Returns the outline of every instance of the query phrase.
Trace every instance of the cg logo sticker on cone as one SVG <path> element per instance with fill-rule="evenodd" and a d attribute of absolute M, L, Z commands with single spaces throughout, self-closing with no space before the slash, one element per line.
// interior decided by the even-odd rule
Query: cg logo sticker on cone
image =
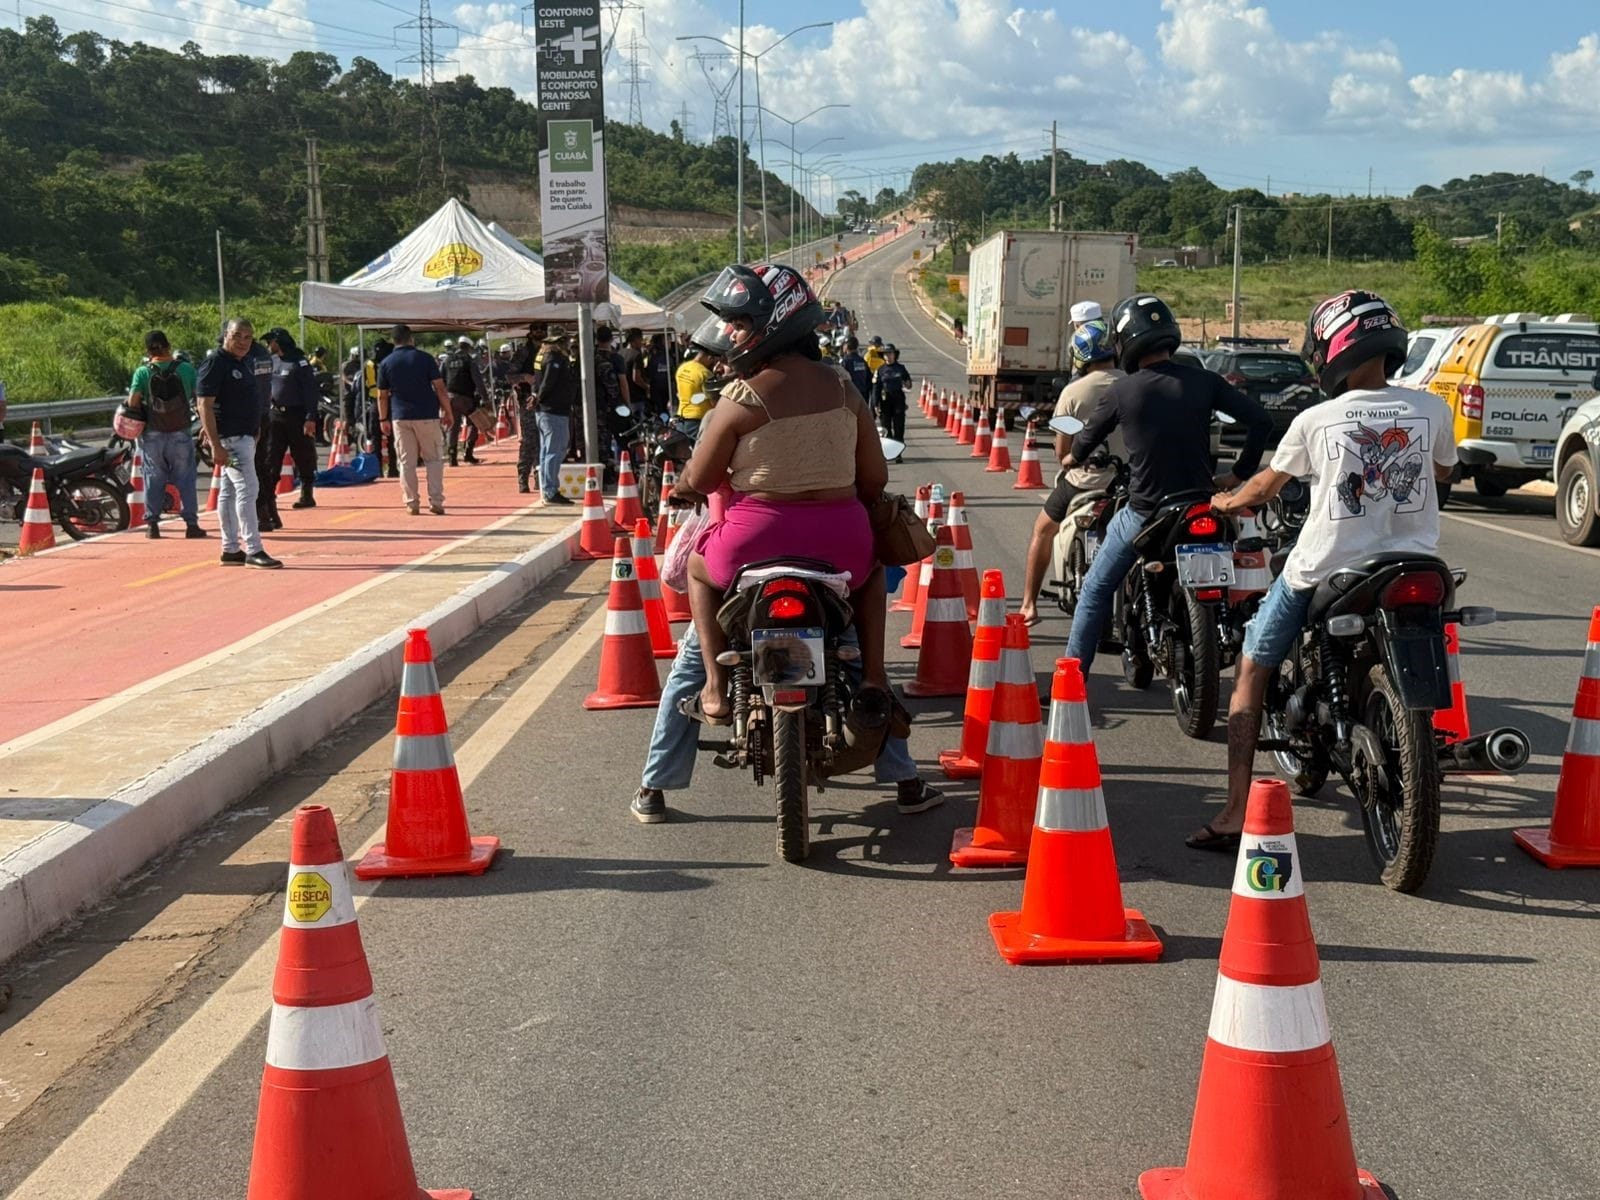
<path fill-rule="evenodd" d="M 1284 892 L 1292 875 L 1292 853 L 1272 853 L 1259 851 L 1246 854 L 1244 873 L 1247 886 L 1254 892 Z"/>

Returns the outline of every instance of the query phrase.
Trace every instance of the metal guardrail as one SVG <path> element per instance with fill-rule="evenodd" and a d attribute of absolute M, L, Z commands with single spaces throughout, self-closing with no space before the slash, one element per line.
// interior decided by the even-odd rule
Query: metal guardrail
<path fill-rule="evenodd" d="M 93 415 L 112 412 L 126 397 L 122 396 L 101 397 L 41 403 L 19 404 L 10 405 L 6 416 L 7 422 L 19 425 L 29 425 L 37 420 L 46 434 L 53 433 L 52 419 Z"/>

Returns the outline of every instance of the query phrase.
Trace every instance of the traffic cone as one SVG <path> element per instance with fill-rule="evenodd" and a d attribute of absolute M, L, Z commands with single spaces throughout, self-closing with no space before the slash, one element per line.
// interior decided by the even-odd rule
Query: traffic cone
<path fill-rule="evenodd" d="M 993 473 L 1010 471 L 1012 466 L 1004 422 L 997 419 L 993 431 L 991 449 L 986 471 Z"/>
<path fill-rule="evenodd" d="M 960 409 L 955 396 L 947 393 L 947 406 L 945 428 L 945 432 L 954 438 L 959 436 L 961 422 Z"/>
<path fill-rule="evenodd" d="M 906 566 L 904 579 L 899 596 L 889 607 L 889 612 L 915 611 L 917 598 L 921 589 L 921 561 Z M 914 504 L 914 514 L 926 522 L 928 518 L 932 485 L 921 485 L 916 490 Z"/>
<path fill-rule="evenodd" d="M 1259 524 L 1252 510 L 1244 509 L 1239 513 L 1239 535 L 1234 544 L 1233 556 L 1234 578 L 1228 593 L 1230 605 L 1240 605 L 1263 595 L 1271 587 L 1270 555 L 1262 536 Z"/>
<path fill-rule="evenodd" d="M 934 394 L 932 418 L 941 428 L 946 424 L 948 417 L 948 409 L 944 391 L 941 389 Z"/>
<path fill-rule="evenodd" d="M 34 468 L 19 534 L 17 555 L 24 556 L 55 547 L 53 523 L 42 468 Z"/>
<path fill-rule="evenodd" d="M 341 464 L 344 445 L 344 425 L 343 421 L 337 421 L 329 440 L 329 449 L 326 468 L 331 470 Z"/>
<path fill-rule="evenodd" d="M 948 524 L 938 530 L 931 581 L 919 603 L 919 612 L 923 617 L 916 676 L 903 687 L 906 694 L 915 697 L 961 696 L 965 693 L 968 668 L 972 655 L 972 635 L 955 567 L 954 530 Z"/>
<path fill-rule="evenodd" d="M 32 421 L 28 450 L 29 456 L 35 458 L 43 458 L 48 456 L 48 448 L 38 421 Z"/>
<path fill-rule="evenodd" d="M 1119 960 L 1155 961 L 1163 946 L 1139 911 L 1125 908 L 1106 813 L 1100 769 L 1091 736 L 1084 681 L 1076 659 L 1060 658 L 1053 674 L 1049 719 L 1040 772 L 1038 796 L 1020 912 L 994 913 L 989 926 L 1001 956 L 1011 964 Z"/>
<path fill-rule="evenodd" d="M 1525 828 L 1513 831 L 1517 845 L 1548 867 L 1600 866 L 1600 606 L 1592 613 L 1584 662 L 1574 704 L 1572 720 L 1557 783 L 1552 821 L 1548 829 Z"/>
<path fill-rule="evenodd" d="M 1017 613 L 1005 617 L 975 827 L 956 830 L 949 858 L 956 867 L 1000 867 L 1026 863 L 1038 793 L 1043 741 L 1039 696 L 1029 657 L 1029 637 L 1024 619 Z"/>
<path fill-rule="evenodd" d="M 295 470 L 291 453 L 286 449 L 280 470 L 280 475 L 275 490 L 276 495 L 283 495 L 296 491 Z"/>
<path fill-rule="evenodd" d="M 968 457 L 987 459 L 991 451 L 992 435 L 987 409 L 980 409 L 972 450 Z"/>
<path fill-rule="evenodd" d="M 292 828 L 287 890 L 248 1186 L 248 1200 L 298 1200 L 316 1195 L 354 1200 L 471 1200 L 471 1190 L 420 1190 L 373 994 L 373 982 L 360 934 L 347 871 L 332 811 L 318 804 L 299 807 Z"/>
<path fill-rule="evenodd" d="M 508 410 L 506 404 L 501 404 L 498 409 L 496 422 L 493 435 L 496 442 L 504 440 L 511 436 L 511 429 Z"/>
<path fill-rule="evenodd" d="M 961 422 L 956 440 L 958 445 L 974 445 L 976 434 L 976 425 L 973 406 L 968 402 L 962 405 Z"/>
<path fill-rule="evenodd" d="M 654 543 L 656 554 L 665 553 L 669 538 L 669 530 L 676 527 L 670 519 L 672 509 L 669 502 L 676 485 L 676 472 L 672 460 L 666 460 L 663 465 Z"/>
<path fill-rule="evenodd" d="M 677 647 L 673 640 L 663 598 L 662 587 L 657 569 L 653 540 L 648 519 L 641 517 L 636 523 L 631 542 L 631 555 L 634 565 L 654 657 L 658 659 L 676 657 Z"/>
<path fill-rule="evenodd" d="M 385 840 L 374 845 L 354 870 L 360 879 L 401 876 L 480 875 L 489 867 L 501 843 L 497 836 L 471 836 L 429 639 L 424 628 L 408 629 L 404 654 Z"/>
<path fill-rule="evenodd" d="M 1458 626 L 1453 623 L 1446 623 L 1444 631 L 1448 670 L 1451 687 L 1452 704 L 1449 709 L 1436 710 L 1433 715 L 1433 728 L 1445 734 L 1445 744 L 1452 744 L 1471 736 L 1466 694 L 1460 671 L 1460 644 Z"/>
<path fill-rule="evenodd" d="M 661 692 L 646 616 L 644 612 L 628 539 L 618 538 L 615 543 L 611 585 L 608 600 L 605 632 L 602 639 L 598 687 L 582 702 L 585 709 L 603 709 L 653 707 L 659 703 Z"/>
<path fill-rule="evenodd" d="M 574 559 L 587 560 L 611 557 L 615 544 L 614 535 L 602 500 L 597 466 L 587 466 L 584 485 L 579 544 L 573 555 Z"/>
<path fill-rule="evenodd" d="M 1018 476 L 1013 486 L 1014 490 L 1032 490 L 1043 489 L 1045 485 L 1034 435 L 1035 424 L 1032 420 L 1027 424 L 1018 471 Z"/>
<path fill-rule="evenodd" d="M 939 753 L 939 763 L 946 777 L 952 779 L 971 779 L 981 777 L 986 750 L 991 709 L 1000 656 L 1000 644 L 1005 615 L 1005 594 L 1002 572 L 988 569 L 984 574 L 967 687 L 960 748 Z"/>
<path fill-rule="evenodd" d="M 964 492 L 952 492 L 947 524 L 952 528 L 954 536 L 955 565 L 969 620 L 977 618 L 980 598 L 980 581 L 974 562 L 971 529 L 967 519 Z"/>
<path fill-rule="evenodd" d="M 929 381 L 924 377 L 919 387 L 918 402 L 919 410 L 926 416 L 929 412 Z"/>
<path fill-rule="evenodd" d="M 645 515 L 643 511 L 629 453 L 624 450 L 619 453 L 618 479 L 612 517 L 613 524 L 621 535 L 626 536 L 635 528 L 637 521 Z"/>
<path fill-rule="evenodd" d="M 145 522 L 146 518 L 144 468 L 142 450 L 136 446 L 130 468 L 129 487 L 127 496 L 129 511 L 129 528 L 135 528 Z"/>
<path fill-rule="evenodd" d="M 937 552 L 937 542 L 939 531 L 944 525 L 944 518 L 941 486 L 936 484 L 929 502 L 929 518 L 927 528 L 936 541 L 935 550 L 916 566 L 917 584 L 910 632 L 901 639 L 902 648 L 914 649 L 920 647 L 926 618 L 926 611 L 932 579 L 934 558 Z"/>
<path fill-rule="evenodd" d="M 1319 959 L 1305 902 L 1288 788 L 1279 780 L 1265 779 L 1253 782 L 1237 864 L 1185 1167 L 1145 1171 L 1137 1181 L 1143 1200 L 1228 1200 L 1245 1195 L 1255 1200 L 1383 1200 L 1388 1194 L 1372 1176 L 1357 1168 L 1320 979 Z"/>
<path fill-rule="evenodd" d="M 220 493 L 224 470 L 223 464 L 219 462 L 214 465 L 213 473 L 210 480 L 205 507 L 205 512 L 216 512 L 218 508 Z"/>

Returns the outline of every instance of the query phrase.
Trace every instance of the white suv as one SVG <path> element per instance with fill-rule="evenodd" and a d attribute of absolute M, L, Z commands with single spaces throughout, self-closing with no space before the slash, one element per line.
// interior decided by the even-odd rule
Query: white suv
<path fill-rule="evenodd" d="M 1555 449 L 1556 497 L 1556 518 L 1561 537 L 1571 545 L 1600 546 L 1600 514 L 1596 511 L 1600 502 L 1600 395 L 1579 405 L 1566 420 L 1559 433 Z M 1600 376 L 1596 376 L 1595 385 L 1600 391 Z"/>

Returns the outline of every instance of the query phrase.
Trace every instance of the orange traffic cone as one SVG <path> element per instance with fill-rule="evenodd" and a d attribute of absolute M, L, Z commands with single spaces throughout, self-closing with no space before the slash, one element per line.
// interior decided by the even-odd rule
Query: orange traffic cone
<path fill-rule="evenodd" d="M 921 563 L 917 562 L 906 565 L 904 579 L 899 596 L 889 607 L 890 612 L 915 611 L 916 601 L 921 588 Z M 916 490 L 913 507 L 915 515 L 926 522 L 929 514 L 932 485 L 920 485 Z"/>
<path fill-rule="evenodd" d="M 608 598 L 606 626 L 602 640 L 598 687 L 582 702 L 585 709 L 603 709 L 649 707 L 659 703 L 661 692 L 646 616 L 644 612 L 628 539 L 618 538 L 615 544 L 611 586 Z"/>
<path fill-rule="evenodd" d="M 992 473 L 1009 472 L 1012 466 L 1005 427 L 1003 419 L 997 419 L 993 431 L 991 449 L 986 471 Z"/>
<path fill-rule="evenodd" d="M 952 779 L 968 779 L 981 777 L 986 750 L 993 695 L 1000 656 L 1000 644 L 1005 615 L 1005 594 L 1002 573 L 996 569 L 984 572 L 965 701 L 961 744 L 959 749 L 940 752 L 939 763 L 946 777 Z"/>
<path fill-rule="evenodd" d="M 354 870 L 360 879 L 400 876 L 480 875 L 489 867 L 501 842 L 497 836 L 471 836 L 429 639 L 424 629 L 409 629 L 404 652 L 390 798 L 385 840 L 374 845 Z"/>
<path fill-rule="evenodd" d="M 501 404 L 498 409 L 496 422 L 493 437 L 496 442 L 504 440 L 511 436 L 511 429 L 507 405 Z"/>
<path fill-rule="evenodd" d="M 296 491 L 295 470 L 291 453 L 286 449 L 280 470 L 280 475 L 275 489 L 276 495 L 283 495 Z"/>
<path fill-rule="evenodd" d="M 1091 735 L 1083 677 L 1076 659 L 1060 658 L 1056 664 L 1021 911 L 994 913 L 988 922 L 1000 954 L 1009 964 L 1121 960 L 1155 961 L 1163 946 L 1139 911 L 1123 908 L 1121 887 L 1106 814 L 1101 775 Z"/>
<path fill-rule="evenodd" d="M 959 436 L 961 422 L 960 409 L 955 396 L 947 393 L 946 419 L 944 428 L 946 433 L 953 437 Z"/>
<path fill-rule="evenodd" d="M 645 515 L 643 511 L 629 453 L 625 449 L 619 453 L 618 478 L 612 521 L 618 532 L 625 536 L 632 532 L 638 520 Z"/>
<path fill-rule="evenodd" d="M 931 581 L 925 596 L 918 602 L 924 618 L 915 679 L 903 685 L 905 693 L 914 697 L 962 696 L 965 692 L 968 668 L 972 654 L 972 636 L 956 570 L 952 527 L 944 526 L 938 530 Z"/>
<path fill-rule="evenodd" d="M 1445 734 L 1445 744 L 1452 744 L 1470 737 L 1470 724 L 1467 705 L 1467 698 L 1460 671 L 1460 643 L 1458 626 L 1453 623 L 1446 623 L 1444 633 L 1452 700 L 1450 709 L 1435 710 L 1433 717 L 1433 728 Z"/>
<path fill-rule="evenodd" d="M 642 517 L 636 522 L 630 546 L 653 654 L 656 659 L 676 657 L 677 647 L 673 640 L 656 563 L 653 540 L 648 519 Z"/>
<path fill-rule="evenodd" d="M 1237 865 L 1185 1167 L 1146 1171 L 1137 1181 L 1143 1200 L 1227 1200 L 1246 1195 L 1259 1200 L 1383 1200 L 1388 1193 L 1373 1177 L 1357 1168 L 1320 979 L 1319 959 L 1306 908 L 1289 791 L 1280 780 L 1256 780 L 1252 785 Z"/>
<path fill-rule="evenodd" d="M 327 463 L 327 469 L 331 469 L 341 464 L 344 456 L 345 426 L 343 421 L 337 421 L 329 440 L 330 444 Z"/>
<path fill-rule="evenodd" d="M 582 505 L 579 544 L 572 557 L 583 560 L 606 558 L 611 556 L 615 543 L 610 523 L 602 499 L 597 467 L 590 465 L 586 471 Z"/>
<path fill-rule="evenodd" d="M 1026 863 L 1038 793 L 1043 741 L 1039 696 L 1029 657 L 1029 635 L 1021 614 L 1009 614 L 1005 619 L 975 826 L 956 830 L 949 859 L 957 867 L 1000 867 Z"/>
<path fill-rule="evenodd" d="M 213 473 L 210 480 L 205 507 L 205 511 L 210 512 L 217 511 L 220 498 L 220 492 L 224 470 L 223 464 L 219 462 L 214 465 Z"/>
<path fill-rule="evenodd" d="M 135 528 L 146 522 L 145 488 L 143 459 L 142 450 L 136 446 L 130 468 L 129 487 L 127 498 L 129 510 L 129 528 Z"/>
<path fill-rule="evenodd" d="M 987 409 L 980 408 L 972 450 L 968 457 L 987 459 L 991 451 L 992 436 Z"/>
<path fill-rule="evenodd" d="M 310 1196 L 455 1200 L 472 1200 L 466 1189 L 424 1191 L 419 1188 L 373 993 L 372 979 L 360 934 L 347 871 L 332 812 L 322 805 L 298 808 L 292 829 L 288 885 L 248 1187 L 248 1200 L 298 1200 Z"/>
<path fill-rule="evenodd" d="M 677 476 L 673 462 L 667 459 L 663 464 L 654 543 L 656 554 L 665 553 L 669 538 L 669 530 L 676 527 L 670 519 L 672 510 L 669 502 L 676 485 Z"/>
<path fill-rule="evenodd" d="M 48 448 L 38 421 L 32 421 L 28 450 L 28 456 L 35 458 L 43 458 L 48 456 Z"/>
<path fill-rule="evenodd" d="M 929 504 L 928 532 L 936 539 L 935 551 L 916 565 L 917 583 L 913 604 L 913 616 L 910 632 L 901 639 L 902 648 L 914 649 L 920 647 L 926 618 L 926 607 L 932 580 L 933 564 L 937 549 L 938 534 L 944 523 L 942 485 L 934 484 Z"/>
<path fill-rule="evenodd" d="M 976 434 L 976 423 L 973 406 L 969 402 L 963 404 L 962 409 L 961 423 L 956 441 L 958 445 L 974 445 Z"/>
<path fill-rule="evenodd" d="M 948 408 L 946 395 L 942 389 L 935 393 L 932 408 L 932 418 L 942 429 L 948 420 Z"/>
<path fill-rule="evenodd" d="M 971 529 L 967 520 L 964 492 L 952 492 L 948 523 L 953 530 L 956 559 L 955 564 L 969 620 L 977 618 L 980 596 L 980 581 L 974 562 Z"/>
<path fill-rule="evenodd" d="M 17 555 L 24 556 L 55 547 L 53 524 L 42 468 L 34 468 L 20 531 Z"/>
<path fill-rule="evenodd" d="M 1028 421 L 1018 471 L 1018 476 L 1013 486 L 1014 490 L 1042 490 L 1045 486 L 1034 434 L 1035 425 L 1033 421 Z"/>
<path fill-rule="evenodd" d="M 1517 845 L 1550 868 L 1600 866 L 1600 606 L 1592 612 L 1585 657 L 1575 700 L 1569 735 L 1559 774 L 1551 824 L 1548 829 L 1526 828 L 1513 831 Z"/>
<path fill-rule="evenodd" d="M 925 377 L 921 382 L 918 393 L 918 406 L 920 411 L 926 416 L 929 411 L 929 382 Z"/>

